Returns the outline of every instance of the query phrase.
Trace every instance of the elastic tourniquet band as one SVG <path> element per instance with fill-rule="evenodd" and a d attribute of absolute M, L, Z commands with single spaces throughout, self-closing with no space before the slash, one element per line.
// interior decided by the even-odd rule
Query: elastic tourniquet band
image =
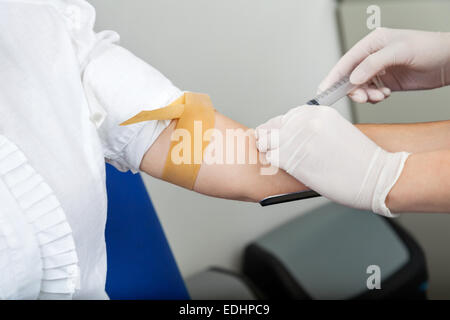
<path fill-rule="evenodd" d="M 176 127 L 172 135 L 172 139 L 171 144 L 165 165 L 162 178 L 167 181 L 192 190 L 202 163 L 204 151 L 209 144 L 209 140 L 205 139 L 205 132 L 215 127 L 215 111 L 208 95 L 196 93 L 185 93 L 184 95 L 166 107 L 150 111 L 143 111 L 120 125 L 128 125 L 151 120 L 165 120 L 178 119 Z M 182 142 L 173 139 L 177 132 L 185 139 L 187 138 L 185 133 L 189 133 L 189 140 L 187 144 L 182 144 L 190 147 L 190 157 L 187 157 L 187 161 L 175 161 L 174 157 L 180 157 L 180 154 L 173 154 L 174 148 Z M 188 155 L 182 154 L 181 158 L 185 160 Z M 177 129 L 185 129 L 179 131 Z M 186 151 L 182 149 L 182 153 Z"/>

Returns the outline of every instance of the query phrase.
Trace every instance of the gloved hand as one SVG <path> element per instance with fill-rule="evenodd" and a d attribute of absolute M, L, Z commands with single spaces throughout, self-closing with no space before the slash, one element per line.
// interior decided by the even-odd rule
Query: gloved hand
<path fill-rule="evenodd" d="M 436 88 L 450 84 L 450 33 L 429 32 L 409 30 L 378 28 L 361 40 L 345 54 L 331 71 L 319 87 L 319 92 L 324 91 L 343 76 L 351 73 L 350 80 L 353 84 L 364 86 L 355 90 L 349 95 L 352 100 L 362 103 L 367 102 L 380 102 L 390 95 L 391 91 L 397 91 Z M 377 86 L 371 83 L 377 74 L 382 84 Z"/>
<path fill-rule="evenodd" d="M 324 106 L 301 106 L 290 110 L 287 114 L 274 118 L 256 129 L 257 146 L 260 152 L 265 153 L 267 161 L 273 165 L 282 168 L 307 186 L 331 200 L 350 207 L 369 210 L 385 216 L 393 216 L 385 204 L 386 197 L 398 179 L 402 171 L 409 154 L 405 152 L 395 153 L 389 153 L 378 146 L 332 108 Z M 279 132 L 279 139 L 275 138 L 274 132 Z"/>

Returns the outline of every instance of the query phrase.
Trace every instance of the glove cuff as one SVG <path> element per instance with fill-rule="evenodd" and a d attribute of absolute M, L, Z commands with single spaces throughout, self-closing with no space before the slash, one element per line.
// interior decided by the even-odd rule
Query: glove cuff
<path fill-rule="evenodd" d="M 386 200 L 387 196 L 399 178 L 403 170 L 406 161 L 410 154 L 406 152 L 391 153 L 384 151 L 379 155 L 385 159 L 381 159 L 380 163 L 384 163 L 379 173 L 372 201 L 372 211 L 376 213 L 390 218 L 399 216 L 392 213 L 386 205 Z"/>

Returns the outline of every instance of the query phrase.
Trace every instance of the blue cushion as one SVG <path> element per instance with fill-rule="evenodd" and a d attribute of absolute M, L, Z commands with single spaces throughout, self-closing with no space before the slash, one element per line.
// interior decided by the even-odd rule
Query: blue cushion
<path fill-rule="evenodd" d="M 180 273 L 144 184 L 139 174 L 125 173 L 120 172 L 108 164 L 106 168 L 108 199 L 108 216 L 106 230 L 107 259 L 108 263 L 106 290 L 111 299 L 168 299 L 172 300 L 189 299 L 187 291 Z"/>

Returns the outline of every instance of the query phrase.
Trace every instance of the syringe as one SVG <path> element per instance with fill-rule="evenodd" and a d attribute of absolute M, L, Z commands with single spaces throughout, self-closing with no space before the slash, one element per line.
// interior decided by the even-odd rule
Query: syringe
<path fill-rule="evenodd" d="M 330 88 L 319 94 L 314 98 L 305 103 L 312 106 L 316 105 L 320 105 L 331 106 L 345 96 L 358 87 L 352 84 L 349 79 L 349 76 L 345 76 L 331 86 Z M 312 190 L 297 192 L 278 195 L 271 196 L 264 199 L 259 202 L 261 206 L 265 206 L 287 202 L 311 198 L 322 196 L 316 192 Z"/>
<path fill-rule="evenodd" d="M 357 88 L 357 85 L 352 84 L 349 79 L 349 76 L 345 76 L 331 86 L 331 87 L 317 95 L 316 97 L 306 103 L 308 105 L 319 105 L 330 106 L 332 105 L 348 94 L 352 91 Z"/>

